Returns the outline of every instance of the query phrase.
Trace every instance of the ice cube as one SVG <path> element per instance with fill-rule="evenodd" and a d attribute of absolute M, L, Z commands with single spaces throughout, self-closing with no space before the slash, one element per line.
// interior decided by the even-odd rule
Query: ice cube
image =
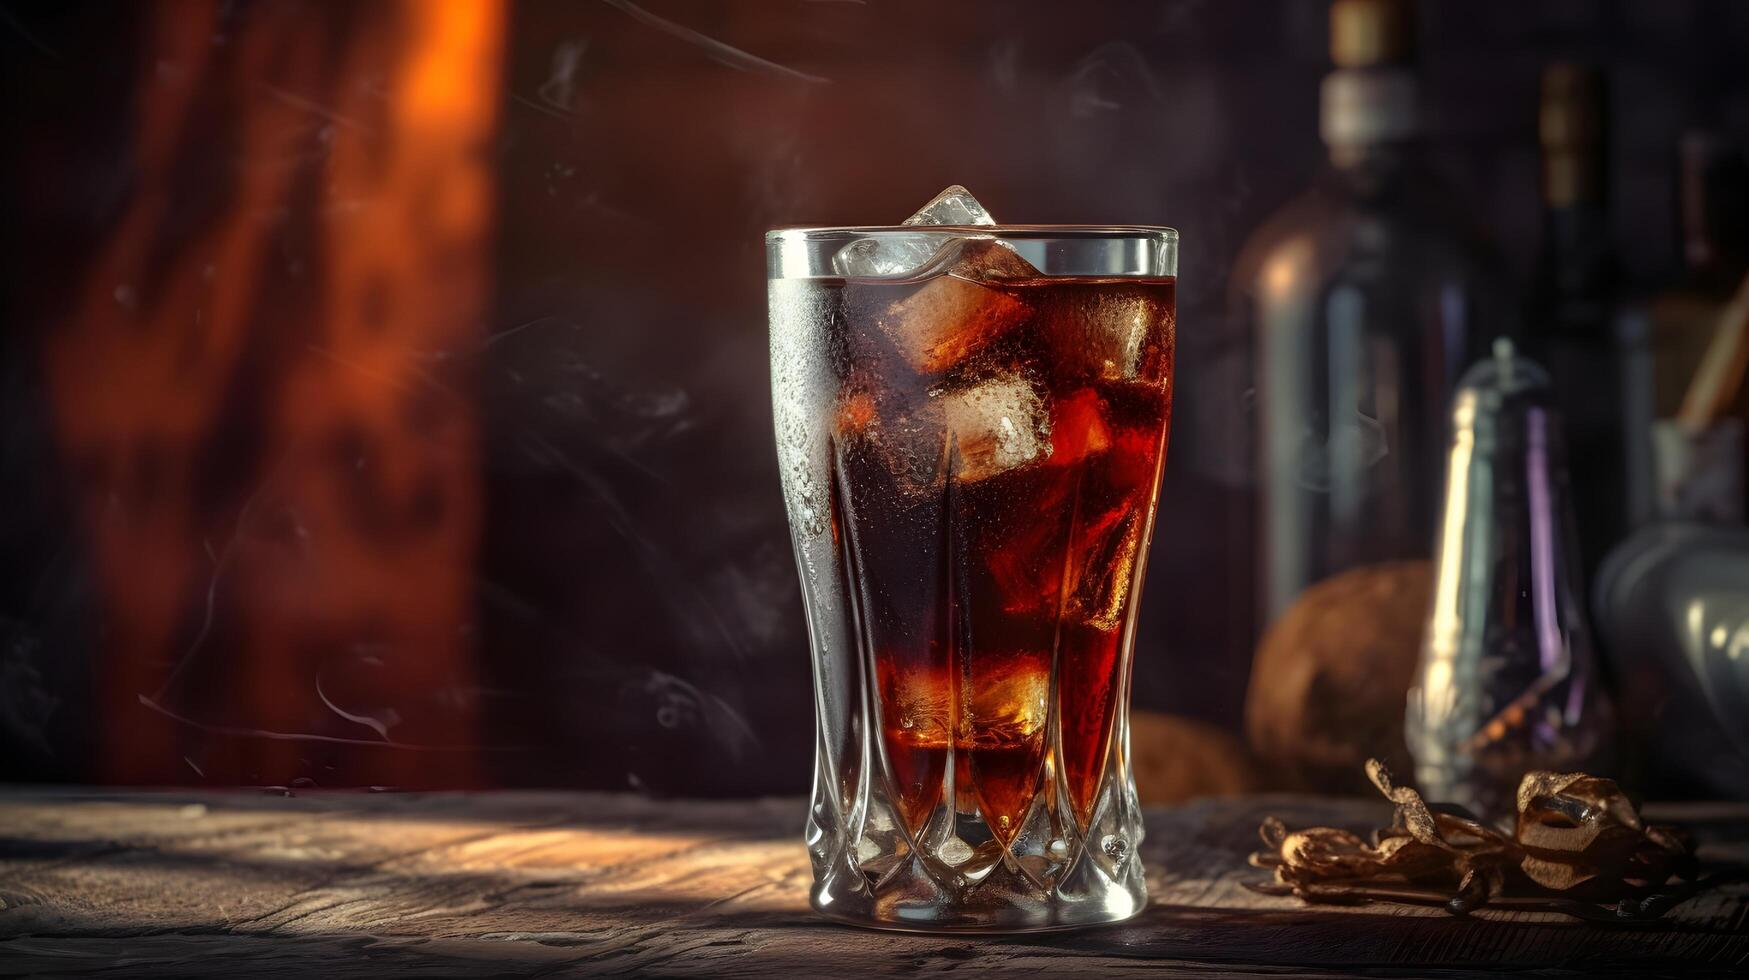
<path fill-rule="evenodd" d="M 1070 520 L 1075 504 L 1078 473 L 1071 471 L 1053 472 L 1029 498 L 1035 517 L 990 535 L 983 548 L 986 570 L 1005 611 L 1014 615 L 1056 613 L 1062 598 L 1063 557 L 1069 541 Z"/>
<path fill-rule="evenodd" d="M 1040 276 L 1039 272 L 1008 243 L 997 239 L 956 239 L 954 251 L 943 253 L 944 272 L 952 276 L 981 283 L 1031 279 Z"/>
<path fill-rule="evenodd" d="M 962 738 L 976 748 L 996 748 L 1009 747 L 1042 731 L 1045 727 L 1049 696 L 1050 660 L 1048 652 L 1015 654 L 1003 660 L 975 664 L 968 682 L 972 687 L 962 728 L 966 731 Z"/>
<path fill-rule="evenodd" d="M 1104 631 L 1117 630 L 1121 625 L 1139 548 L 1143 521 L 1140 511 L 1126 504 L 1095 516 L 1074 532 L 1066 612 L 1076 620 Z"/>
<path fill-rule="evenodd" d="M 904 221 L 903 225 L 954 225 L 965 226 L 976 225 L 985 226 L 996 225 L 996 221 L 965 187 L 956 184 L 945 189 L 919 210 Z"/>
<path fill-rule="evenodd" d="M 916 274 L 929 265 L 956 239 L 939 233 L 920 233 L 913 235 L 887 235 L 856 240 L 838 251 L 833 258 L 834 271 L 840 276 L 855 277 L 905 278 Z M 906 226 L 957 225 L 995 225 L 995 221 L 963 186 L 953 185 L 943 191 L 902 223 Z"/>
<path fill-rule="evenodd" d="M 1001 375 L 966 387 L 941 391 L 917 401 L 908 401 L 895 391 L 847 391 L 840 400 L 836 420 L 837 436 L 843 445 L 870 449 L 903 490 L 918 493 L 939 492 L 949 468 L 949 445 L 953 446 L 951 470 L 954 479 L 963 483 L 977 482 L 1051 456 L 1051 418 L 1043 399 L 1030 383 L 1018 375 Z"/>
<path fill-rule="evenodd" d="M 886 726 L 897 741 L 914 748 L 947 748 L 953 736 L 952 688 L 947 667 L 943 664 L 898 664 L 883 656 L 877 662 L 882 680 L 882 709 Z"/>
<path fill-rule="evenodd" d="M 1045 403 L 1033 386 L 1021 375 L 1006 375 L 983 380 L 970 386 L 941 393 L 938 399 L 951 449 L 952 476 L 963 484 L 980 481 L 1050 456 L 1052 448 L 1050 440 L 1051 420 Z"/>
<path fill-rule="evenodd" d="M 920 233 L 916 235 L 892 235 L 858 239 L 840 249 L 833 257 L 834 270 L 838 275 L 856 278 L 908 278 L 928 266 L 942 250 L 956 240 L 938 233 Z"/>
<path fill-rule="evenodd" d="M 1140 290 L 1110 284 L 1097 290 L 1054 290 L 1044 301 L 1038 314 L 1058 365 L 1081 376 L 1110 380 L 1132 380 L 1159 373 L 1150 356 L 1161 350 L 1162 339 L 1168 335 L 1163 324 L 1171 319 L 1171 310 L 1156 295 Z"/>
<path fill-rule="evenodd" d="M 1053 451 L 1050 460 L 1053 465 L 1067 465 L 1105 452 L 1111 447 L 1113 436 L 1106 417 L 1106 405 L 1098 392 L 1091 388 L 1085 388 L 1058 399 L 1055 406 L 1051 431 Z"/>
<path fill-rule="evenodd" d="M 950 665 L 943 663 L 898 663 L 888 655 L 876 658 L 881 687 L 883 722 L 897 740 L 911 747 L 945 748 L 951 743 L 970 748 L 1000 748 L 1035 735 L 1045 728 L 1049 701 L 1050 657 L 1047 652 L 1020 652 L 978 661 L 969 675 L 958 682 L 960 718 L 954 719 L 955 686 Z"/>
<path fill-rule="evenodd" d="M 919 373 L 936 373 L 953 367 L 1031 316 L 1032 304 L 1011 290 L 992 288 L 981 283 L 1032 276 L 1038 273 L 1007 245 L 993 240 L 955 241 L 951 256 L 936 261 L 947 261 L 946 274 L 936 276 L 902 299 L 897 300 L 877 316 L 876 325 L 890 338 L 908 364 Z"/>
<path fill-rule="evenodd" d="M 1110 450 L 1115 437 L 1107 419 L 1105 401 L 1090 387 L 1054 399 L 1050 437 L 1052 450 L 1044 464 L 1055 471 L 1029 491 L 1036 517 L 995 537 L 987 553 L 986 567 L 1001 596 L 1004 610 L 1014 614 L 1056 612 L 1062 599 L 1063 554 L 1069 545 L 1070 523 L 1079 498 L 1078 487 L 1089 471 L 1072 465 Z"/>

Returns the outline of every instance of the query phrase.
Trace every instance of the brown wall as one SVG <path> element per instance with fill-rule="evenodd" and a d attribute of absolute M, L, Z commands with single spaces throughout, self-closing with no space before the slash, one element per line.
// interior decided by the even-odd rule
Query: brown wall
<path fill-rule="evenodd" d="M 455 40 L 479 65 L 437 72 L 457 100 L 426 125 L 400 115 L 420 49 L 420 4 L 256 3 L 210 6 L 7 5 L 17 24 L 0 24 L 6 91 L 28 93 L 8 118 L 8 317 L 0 427 L 0 702 L 1 776 L 263 783 L 544 783 L 712 792 L 799 790 L 812 746 L 805 644 L 770 447 L 760 231 L 777 224 L 894 222 L 948 183 L 966 183 L 1003 220 L 1167 223 L 1183 231 L 1178 412 L 1137 657 L 1138 702 L 1234 725 L 1248 668 L 1248 509 L 1216 465 L 1247 393 L 1204 384 L 1198 370 L 1225 331 L 1224 270 L 1247 233 L 1317 166 L 1316 83 L 1324 68 L 1323 5 L 1318 0 L 996 5 L 833 0 L 485 4 L 482 26 Z M 1749 6 L 1676 0 L 1530 3 L 1423 3 L 1426 81 L 1436 150 L 1521 271 L 1536 248 L 1535 84 L 1540 65 L 1558 55 L 1602 59 L 1614 76 L 1616 238 L 1633 278 L 1653 285 L 1674 272 L 1669 155 L 1679 128 L 1700 122 L 1749 133 Z M 491 186 L 447 240 L 426 180 Z M 141 367 L 185 342 L 227 362 L 200 385 Z M 149 120 L 178 91 L 194 115 L 176 128 Z M 116 511 L 146 513 L 143 538 L 116 529 Z"/>

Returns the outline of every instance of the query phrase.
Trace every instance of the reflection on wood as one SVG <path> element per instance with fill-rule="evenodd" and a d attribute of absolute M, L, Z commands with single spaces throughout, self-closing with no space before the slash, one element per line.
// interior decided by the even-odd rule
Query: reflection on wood
<path fill-rule="evenodd" d="M 480 340 L 494 195 L 488 155 L 497 115 L 504 8 L 494 2 L 401 2 L 364 7 L 190 2 L 157 6 L 139 83 L 137 171 L 123 215 L 91 267 L 81 304 L 45 352 L 62 454 L 84 494 L 80 504 L 104 606 L 100 775 L 122 781 L 322 781 L 466 784 L 473 777 L 468 758 L 429 746 L 474 743 L 471 574 L 478 529 L 477 425 L 471 381 L 445 357 Z M 422 751 L 348 746 L 347 742 L 419 745 Z"/>

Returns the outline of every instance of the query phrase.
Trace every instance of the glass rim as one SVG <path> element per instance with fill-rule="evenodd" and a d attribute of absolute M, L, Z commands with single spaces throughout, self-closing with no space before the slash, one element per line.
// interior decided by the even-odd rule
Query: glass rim
<path fill-rule="evenodd" d="M 962 238 L 1005 238 L 1021 240 L 1043 240 L 1068 238 L 1089 239 L 1150 239 L 1174 244 L 1180 239 L 1178 230 L 1168 226 L 1140 225 L 1026 224 L 1021 225 L 894 225 L 872 226 L 790 226 L 766 230 L 764 237 L 766 242 L 829 240 L 835 238 L 895 238 L 934 234 Z"/>

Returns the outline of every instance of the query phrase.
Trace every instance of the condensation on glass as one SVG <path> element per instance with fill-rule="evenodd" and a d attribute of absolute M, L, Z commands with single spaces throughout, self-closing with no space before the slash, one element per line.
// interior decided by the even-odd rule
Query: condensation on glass
<path fill-rule="evenodd" d="M 809 625 L 817 699 L 817 768 L 805 836 L 814 871 L 813 905 L 834 918 L 895 928 L 993 930 L 1056 928 L 1122 919 L 1142 909 L 1146 893 L 1138 851 L 1143 829 L 1128 760 L 1127 706 L 1133 626 L 1156 504 L 1171 404 L 1177 235 L 1166 228 L 939 226 L 781 231 L 767 235 L 775 425 L 783 485 Z"/>

